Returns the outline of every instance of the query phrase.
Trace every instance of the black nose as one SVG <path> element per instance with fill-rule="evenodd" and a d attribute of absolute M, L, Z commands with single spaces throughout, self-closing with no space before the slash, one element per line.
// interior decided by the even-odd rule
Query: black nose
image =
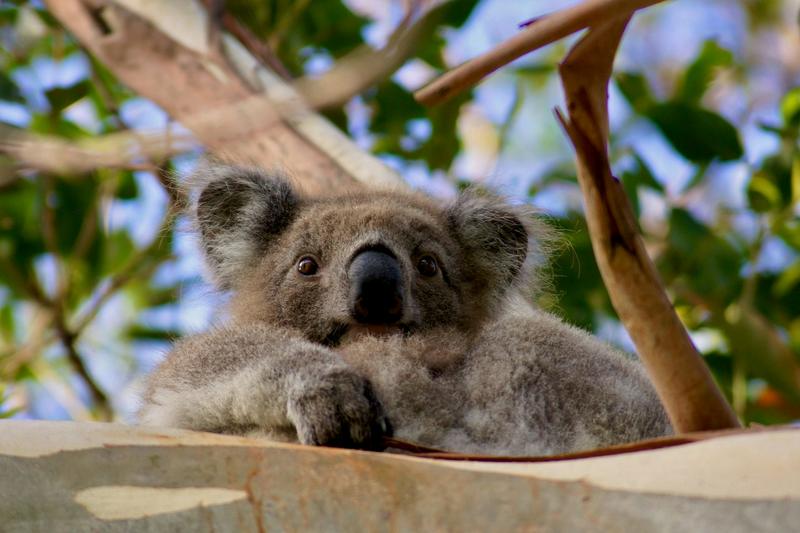
<path fill-rule="evenodd" d="M 402 276 L 399 263 L 389 250 L 377 249 L 368 249 L 357 254 L 352 261 L 348 272 L 351 286 L 350 291 L 350 311 L 353 318 L 359 322 L 369 324 L 391 324 L 401 319 L 403 311 L 403 289 Z"/>

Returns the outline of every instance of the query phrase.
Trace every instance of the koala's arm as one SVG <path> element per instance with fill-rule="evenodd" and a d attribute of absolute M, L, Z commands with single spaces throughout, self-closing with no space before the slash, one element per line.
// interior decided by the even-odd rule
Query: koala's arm
<path fill-rule="evenodd" d="M 494 420 L 507 420 L 520 429 L 525 439 L 533 435 L 540 439 L 530 451 L 538 453 L 562 453 L 655 437 L 671 433 L 671 428 L 665 412 L 641 364 L 585 332 L 562 322 L 554 316 L 535 310 L 529 310 L 522 314 L 505 316 L 484 329 L 470 355 L 468 378 L 474 401 L 485 406 L 496 405 L 509 411 L 495 414 Z M 489 433 L 499 430 L 491 417 L 486 417 L 483 431 Z"/>
<path fill-rule="evenodd" d="M 338 355 L 324 347 L 301 339 L 288 332 L 262 324 L 217 329 L 208 333 L 188 337 L 178 342 L 162 363 L 149 377 L 139 417 L 142 424 L 173 427 L 232 434 L 265 434 L 275 438 L 283 437 L 305 443 L 363 447 L 376 447 L 379 439 L 387 430 L 387 424 L 367 382 L 350 369 Z"/>

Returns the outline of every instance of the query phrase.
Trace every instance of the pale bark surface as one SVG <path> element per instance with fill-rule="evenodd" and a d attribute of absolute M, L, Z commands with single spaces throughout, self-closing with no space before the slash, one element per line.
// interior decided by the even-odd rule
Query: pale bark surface
<path fill-rule="evenodd" d="M 408 456 L 300 446 L 177 430 L 95 423 L 0 421 L 0 513 L 3 532 L 146 531 L 577 531 L 791 531 L 800 521 L 800 431 L 788 429 L 735 434 L 674 447 L 605 457 L 531 464 L 446 461 L 414 458 Z"/>

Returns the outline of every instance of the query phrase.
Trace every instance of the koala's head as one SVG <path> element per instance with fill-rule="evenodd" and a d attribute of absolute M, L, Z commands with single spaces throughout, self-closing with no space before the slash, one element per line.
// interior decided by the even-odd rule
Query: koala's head
<path fill-rule="evenodd" d="M 337 197 L 314 199 L 301 197 L 284 177 L 256 169 L 216 165 L 200 170 L 199 191 L 195 205 L 200 238 L 212 274 L 220 288 L 231 290 L 235 321 L 265 321 L 299 330 L 310 340 L 334 345 L 346 334 L 361 332 L 381 333 L 408 332 L 444 326 L 470 329 L 490 315 L 509 290 L 525 278 L 532 237 L 528 218 L 495 197 L 464 192 L 452 205 L 442 206 L 420 195 L 402 192 L 367 192 Z"/>

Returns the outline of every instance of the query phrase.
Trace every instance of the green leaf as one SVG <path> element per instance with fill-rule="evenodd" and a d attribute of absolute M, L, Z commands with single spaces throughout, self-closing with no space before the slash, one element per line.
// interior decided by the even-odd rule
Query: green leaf
<path fill-rule="evenodd" d="M 148 307 L 155 307 L 172 304 L 178 301 L 181 294 L 181 287 L 177 285 L 173 286 L 153 288 L 154 287 L 149 287 L 144 295 L 143 300 L 144 304 Z"/>
<path fill-rule="evenodd" d="M 776 232 L 784 242 L 796 250 L 800 251 L 800 220 L 795 219 L 787 221 L 778 228 Z"/>
<path fill-rule="evenodd" d="M 777 154 L 765 158 L 761 163 L 760 168 L 757 169 L 756 174 L 769 181 L 774 187 L 777 193 L 772 196 L 773 204 L 774 208 L 786 207 L 790 204 L 793 192 L 792 187 L 792 161 L 784 154 Z"/>
<path fill-rule="evenodd" d="M 36 184 L 26 179 L 21 179 L 3 190 L 0 194 L 0 252 L 1 264 L 6 261 L 10 262 L 17 272 L 33 275 L 32 264 L 35 257 L 44 252 L 45 248 L 42 238 L 40 209 L 41 203 Z M 17 283 L 9 282 L 9 273 L 0 269 L 0 282 L 11 290 L 12 295 L 22 299 L 26 297 L 22 287 Z"/>
<path fill-rule="evenodd" d="M 631 171 L 637 183 L 651 188 L 657 191 L 661 192 L 665 191 L 663 185 L 656 179 L 647 163 L 644 161 L 638 153 L 633 153 L 633 157 L 636 165 Z"/>
<path fill-rule="evenodd" d="M 74 103 L 88 95 L 91 88 L 87 79 L 68 87 L 58 87 L 48 90 L 45 94 L 54 112 L 60 112 Z"/>
<path fill-rule="evenodd" d="M 7 72 L 0 71 L 0 100 L 9 101 L 19 103 L 25 103 L 25 100 L 13 79 L 9 76 Z"/>
<path fill-rule="evenodd" d="M 16 6 L 4 4 L 0 4 L 0 24 L 5 25 L 9 25 L 13 24 L 16 20 L 18 13 L 19 8 Z"/>
<path fill-rule="evenodd" d="M 73 140 L 88 137 L 90 134 L 72 121 L 56 116 L 33 114 L 30 122 L 28 128 L 30 132 L 44 134 L 55 135 Z"/>
<path fill-rule="evenodd" d="M 770 179 L 768 174 L 763 172 L 757 172 L 752 176 L 747 188 L 748 201 L 751 208 L 755 211 L 761 213 L 769 212 L 781 206 L 781 194 L 779 189 Z"/>
<path fill-rule="evenodd" d="M 670 234 L 669 239 L 673 249 L 677 252 L 684 255 L 691 255 L 696 251 L 696 247 L 701 240 L 707 238 L 710 234 L 708 228 L 693 217 L 688 211 L 681 209 L 673 209 L 670 216 Z"/>
<path fill-rule="evenodd" d="M 417 118 L 423 118 L 426 114 L 424 108 L 414 100 L 413 96 L 405 89 L 396 83 L 389 81 L 381 85 L 366 95 L 365 101 L 373 110 L 373 116 L 370 126 L 370 130 L 375 136 L 374 152 L 383 153 L 390 153 L 408 157 L 408 153 L 401 145 L 401 140 L 406 134 L 408 121 Z"/>
<path fill-rule="evenodd" d="M 777 296 L 783 296 L 785 295 L 800 282 L 800 260 L 798 260 L 793 263 L 785 270 L 780 274 L 773 287 L 773 293 Z"/>
<path fill-rule="evenodd" d="M 796 153 L 793 158 L 791 168 L 791 174 L 790 178 L 791 186 L 791 204 L 794 205 L 800 203 L 800 153 Z"/>
<path fill-rule="evenodd" d="M 616 316 L 599 272 L 584 219 L 580 214 L 573 213 L 564 218 L 553 221 L 555 226 L 570 244 L 560 247 L 551 261 L 553 276 L 553 295 L 558 301 L 538 302 L 549 310 L 567 319 L 570 323 L 589 330 L 594 328 L 596 319 L 601 315 Z"/>
<path fill-rule="evenodd" d="M 103 275 L 115 273 L 125 265 L 131 256 L 135 249 L 135 245 L 129 233 L 123 230 L 119 230 L 107 235 L 103 242 L 102 273 Z"/>
<path fill-rule="evenodd" d="M 621 72 L 614 75 L 617 86 L 624 97 L 636 112 L 642 113 L 653 104 L 653 97 L 647 80 L 642 74 L 633 72 Z"/>
<path fill-rule="evenodd" d="M 731 66 L 733 62 L 733 54 L 728 50 L 719 46 L 714 40 L 707 40 L 695 60 L 688 68 L 685 73 L 676 95 L 676 99 L 689 103 L 698 103 L 705 93 L 718 69 Z"/>
<path fill-rule="evenodd" d="M 536 77 L 553 73 L 557 67 L 551 63 L 537 63 L 535 64 L 524 65 L 514 69 L 514 71 L 517 75 L 524 76 L 534 76 Z"/>
<path fill-rule="evenodd" d="M 785 126 L 795 127 L 800 126 L 800 87 L 797 87 L 790 90 L 783 98 L 780 107 Z"/>
<path fill-rule="evenodd" d="M 120 180 L 120 184 L 116 192 L 116 198 L 127 200 L 136 198 L 138 194 L 138 186 L 132 172 L 124 172 Z"/>
<path fill-rule="evenodd" d="M 657 191 L 663 192 L 664 188 L 655 178 L 650 169 L 641 157 L 637 154 L 633 152 L 633 157 L 634 165 L 623 172 L 621 176 L 621 182 L 632 205 L 635 214 L 638 220 L 640 213 L 640 207 L 638 195 L 638 191 L 640 187 L 648 187 Z"/>
<path fill-rule="evenodd" d="M 458 96 L 436 107 L 428 113 L 432 128 L 432 132 L 430 137 L 419 150 L 420 155 L 424 158 L 430 169 L 437 169 L 448 170 L 461 147 L 461 143 L 457 131 L 457 122 L 462 105 L 471 98 L 471 90 L 469 92 Z"/>
<path fill-rule="evenodd" d="M 712 301 L 727 302 L 734 298 L 740 291 L 742 283 L 740 272 L 745 260 L 743 251 L 735 247 L 685 210 L 676 208 L 671 211 L 669 222 L 668 247 L 659 259 L 659 265 L 662 273 L 669 282 L 679 278 L 695 292 L 702 295 Z"/>
<path fill-rule="evenodd" d="M 478 3 L 478 0 L 451 0 L 444 3 L 441 9 L 443 13 L 440 24 L 457 28 L 462 26 L 467 20 Z"/>
<path fill-rule="evenodd" d="M 172 341 L 181 336 L 180 332 L 173 330 L 169 330 L 158 328 L 149 327 L 136 324 L 129 327 L 126 332 L 127 336 L 134 340 L 143 341 Z"/>
<path fill-rule="evenodd" d="M 682 102 L 668 102 L 654 105 L 646 111 L 646 115 L 658 128 L 675 150 L 688 160 L 697 163 L 702 163 L 714 160 L 729 161 L 742 158 L 743 150 L 739 135 L 734 126 L 719 114 Z"/>
<path fill-rule="evenodd" d="M 95 180 L 89 177 L 78 180 L 57 179 L 55 184 L 54 193 L 48 200 L 52 202 L 55 213 L 56 230 L 59 252 L 65 256 L 71 255 L 81 232 L 85 219 L 89 214 L 90 210 L 100 209 L 96 204 L 97 196 Z"/>
<path fill-rule="evenodd" d="M 121 200 L 131 200 L 137 197 L 139 193 L 139 189 L 132 171 L 128 170 L 113 169 L 107 168 L 100 168 L 95 171 L 99 182 L 111 181 L 113 180 L 116 184 L 114 195 Z"/>
<path fill-rule="evenodd" d="M 416 54 L 417 57 L 434 68 L 443 70 L 447 67 L 443 56 L 443 51 L 445 47 L 445 41 L 443 37 L 436 32 L 426 38 L 424 42 L 420 42 Z"/>

